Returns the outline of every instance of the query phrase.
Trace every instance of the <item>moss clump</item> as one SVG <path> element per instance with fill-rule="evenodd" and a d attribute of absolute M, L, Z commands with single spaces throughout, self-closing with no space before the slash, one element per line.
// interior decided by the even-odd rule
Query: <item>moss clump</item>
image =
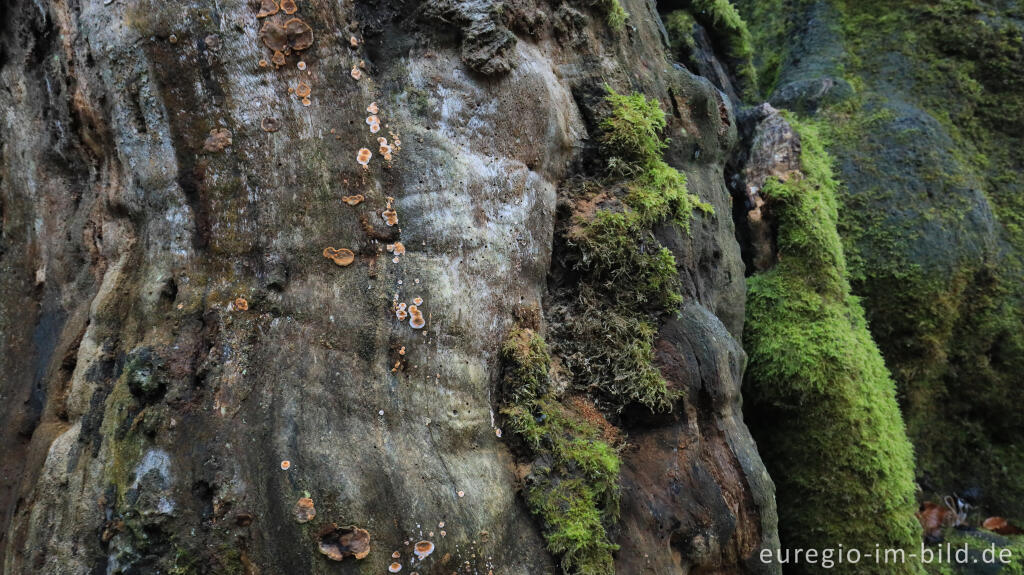
<path fill-rule="evenodd" d="M 614 30 L 620 30 L 624 27 L 629 15 L 622 6 L 619 0 L 601 0 L 601 2 L 606 14 L 606 21 L 609 27 Z"/>
<path fill-rule="evenodd" d="M 836 182 L 815 126 L 794 124 L 801 136 L 803 177 L 767 183 L 763 192 L 777 218 L 779 261 L 773 269 L 750 277 L 744 342 L 750 357 L 746 383 L 752 427 L 768 469 L 776 483 L 782 544 L 791 548 L 871 548 L 875 546 L 911 549 L 920 541 L 920 529 L 914 517 L 913 455 L 896 402 L 894 385 L 868 330 L 859 301 L 850 294 L 842 245 L 837 230 Z M 919 573 L 918 565 L 859 565 L 855 573 Z"/>
<path fill-rule="evenodd" d="M 708 32 L 717 50 L 722 53 L 734 77 L 739 93 L 751 100 L 759 97 L 757 71 L 753 62 L 754 55 L 753 38 L 746 24 L 733 4 L 728 0 L 689 0 L 683 3 L 683 9 L 673 11 L 663 18 L 673 51 L 677 57 L 688 58 L 696 48 L 694 37 L 694 23 L 700 23 Z"/>
<path fill-rule="evenodd" d="M 862 297 L 870 329 L 895 380 L 908 431 L 916 450 L 919 479 L 925 490 L 946 493 L 977 487 L 987 505 L 1006 515 L 1024 513 L 1024 449 L 1024 417 L 1018 407 L 1024 400 L 1019 374 L 1024 368 L 1024 281 L 1024 185 L 1019 175 L 1024 165 L 1024 14 L 1016 3 L 954 0 L 891 3 L 875 0 L 784 4 L 777 0 L 739 1 L 764 61 L 786 67 L 779 76 L 791 82 L 834 77 L 855 87 L 855 94 L 840 102 L 825 101 L 818 113 L 832 153 L 844 169 L 840 229 L 848 258 L 853 292 Z M 807 63 L 828 48 L 837 55 L 826 67 Z"/>
<path fill-rule="evenodd" d="M 672 52 L 685 63 L 690 61 L 697 47 L 694 37 L 694 28 L 697 22 L 688 10 L 675 10 L 663 16 L 663 20 L 669 39 Z"/>
<path fill-rule="evenodd" d="M 688 230 L 694 209 L 713 214 L 712 208 L 687 190 L 685 176 L 661 159 L 666 143 L 661 134 L 667 124 L 659 104 L 639 94 L 624 95 L 606 87 L 608 112 L 600 123 L 601 151 L 609 166 L 608 179 L 598 184 L 590 182 L 571 192 L 577 209 L 564 235 L 567 251 L 565 261 L 577 277 L 571 300 L 557 306 L 556 349 L 575 378 L 578 387 L 601 400 L 605 407 L 618 411 L 634 401 L 654 410 L 670 410 L 676 396 L 654 365 L 653 345 L 659 315 L 677 310 L 682 301 L 675 258 L 653 235 L 655 226 L 671 221 Z"/>
<path fill-rule="evenodd" d="M 617 451 L 603 440 L 598 429 L 561 405 L 551 394 L 548 374 L 550 357 L 543 339 L 530 329 L 515 329 L 502 347 L 504 394 L 511 401 L 502 411 L 508 429 L 521 443 L 533 462 L 526 490 L 526 500 L 531 512 L 541 520 L 548 550 L 561 557 L 562 571 L 568 575 L 612 575 L 614 571 L 612 552 L 618 548 L 608 540 L 606 525 L 617 520 L 619 495 L 618 480 L 620 461 Z"/>

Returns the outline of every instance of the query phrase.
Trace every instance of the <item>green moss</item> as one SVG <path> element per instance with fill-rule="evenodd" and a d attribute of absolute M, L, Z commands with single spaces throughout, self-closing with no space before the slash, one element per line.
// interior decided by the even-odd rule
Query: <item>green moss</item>
<path fill-rule="evenodd" d="M 606 86 L 607 95 L 605 99 L 611 110 L 599 125 L 602 131 L 601 140 L 605 153 L 613 157 L 617 157 L 643 165 L 659 160 L 666 144 L 661 137 L 661 132 L 666 126 L 665 114 L 657 100 L 647 99 L 643 94 L 635 93 L 628 95 L 616 93 L 611 87 Z"/>
<path fill-rule="evenodd" d="M 790 65 L 788 77 L 842 76 L 854 89 L 856 95 L 841 103 L 828 103 L 818 112 L 849 189 L 841 190 L 840 224 L 853 292 L 862 297 L 871 331 L 896 382 L 908 431 L 917 451 L 918 476 L 929 489 L 944 493 L 976 486 L 1000 514 L 1024 514 L 1024 451 L 1014 447 L 1024 441 L 1024 422 L 1017 408 L 1024 400 L 1019 374 L 1024 367 L 1024 343 L 1019 326 L 1024 322 L 1024 187 L 1019 176 L 1024 166 L 1024 16 L 1018 3 L 957 0 L 902 2 L 836 0 L 826 3 L 761 0 L 739 2 L 755 38 L 762 85 L 774 86 L 780 64 Z M 807 70 L 799 62 L 814 53 L 807 46 L 822 39 L 839 44 L 841 61 L 832 71 Z M 995 234 L 991 230 L 989 211 L 995 215 Z"/>
<path fill-rule="evenodd" d="M 663 16 L 663 20 L 669 39 L 672 52 L 684 62 L 691 58 L 697 46 L 693 35 L 696 22 L 691 13 L 686 10 L 675 10 Z"/>
<path fill-rule="evenodd" d="M 556 329 L 557 351 L 573 375 L 578 387 L 601 399 L 605 407 L 618 411 L 634 401 L 655 410 L 670 410 L 676 396 L 654 365 L 653 341 L 657 331 L 657 315 L 676 311 L 682 302 L 675 258 L 654 236 L 654 227 L 672 221 L 688 231 L 694 209 L 713 214 L 712 208 L 687 190 L 685 176 L 664 162 L 661 155 L 667 144 L 660 134 L 667 124 L 659 103 L 640 94 L 622 95 L 607 87 L 608 112 L 601 122 L 601 150 L 609 165 L 609 178 L 598 185 L 584 185 L 574 196 L 578 204 L 595 204 L 596 210 L 579 210 L 565 234 L 572 269 L 581 276 L 572 303 L 561 307 Z"/>
<path fill-rule="evenodd" d="M 611 29 L 615 30 L 619 30 L 623 29 L 629 16 L 622 6 L 619 0 L 601 0 L 602 6 L 606 14 L 606 22 Z"/>
<path fill-rule="evenodd" d="M 631 403 L 638 403 L 656 411 L 669 411 L 679 394 L 668 388 L 667 383 L 654 363 L 653 342 L 657 334 L 656 326 L 649 316 L 611 305 L 591 289 L 584 286 L 579 291 L 578 303 L 571 313 L 563 316 L 555 334 L 560 338 L 558 349 L 562 362 L 584 389 L 601 399 L 609 409 L 616 411 Z"/>
<path fill-rule="evenodd" d="M 913 455 L 895 399 L 894 385 L 870 336 L 859 301 L 850 294 L 842 245 L 837 230 L 836 182 L 815 125 L 794 123 L 801 136 L 803 178 L 769 182 L 762 191 L 777 218 L 779 261 L 774 268 L 751 277 L 748 284 L 747 322 L 744 334 L 745 347 L 750 355 L 746 397 L 750 400 L 752 427 L 762 454 L 777 487 L 780 534 L 784 547 L 821 548 L 843 546 L 867 549 L 874 546 L 913 549 L 921 535 L 914 515 Z M 861 565 L 856 573 L 918 573 L 915 565 Z"/>
<path fill-rule="evenodd" d="M 693 22 L 698 22 L 706 29 L 715 45 L 716 51 L 720 51 L 735 78 L 738 91 L 752 101 L 758 97 L 758 81 L 753 59 L 754 55 L 753 39 L 747 26 L 736 7 L 728 0 L 688 0 L 682 4 L 684 9 L 671 12 L 663 19 L 673 48 L 677 55 L 686 55 L 695 48 L 693 36 Z"/>
<path fill-rule="evenodd" d="M 612 553 L 617 547 L 608 540 L 606 525 L 617 520 L 619 495 L 618 479 L 620 463 L 617 451 L 601 438 L 599 430 L 562 406 L 552 395 L 548 378 L 549 356 L 544 340 L 531 330 L 519 328 L 512 331 L 502 348 L 504 389 L 506 398 L 511 400 L 502 411 L 506 427 L 522 444 L 534 462 L 526 490 L 526 500 L 531 512 L 541 520 L 549 551 L 561 557 L 562 571 L 567 574 L 610 575 L 614 573 Z"/>

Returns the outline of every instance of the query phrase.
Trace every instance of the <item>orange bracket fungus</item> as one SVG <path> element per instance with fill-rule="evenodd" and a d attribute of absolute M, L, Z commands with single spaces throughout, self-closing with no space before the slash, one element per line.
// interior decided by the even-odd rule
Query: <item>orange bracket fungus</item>
<path fill-rule="evenodd" d="M 361 148 L 357 154 L 357 161 L 361 166 L 367 167 L 372 156 L 372 152 L 366 148 Z"/>
<path fill-rule="evenodd" d="M 275 14 L 279 11 L 279 6 L 275 0 L 262 0 L 260 11 L 256 15 L 257 18 L 263 18 Z"/>
<path fill-rule="evenodd" d="M 393 562 L 389 567 L 388 569 L 389 573 L 396 573 L 400 572 L 402 568 L 401 564 L 397 562 Z"/>
<path fill-rule="evenodd" d="M 279 68 L 285 65 L 286 61 L 284 54 L 280 51 L 275 51 L 271 59 L 275 67 Z"/>
<path fill-rule="evenodd" d="M 209 135 L 205 141 L 203 149 L 208 152 L 219 152 L 232 144 L 232 132 L 226 128 L 215 128 L 210 131 Z"/>
<path fill-rule="evenodd" d="M 319 551 L 333 561 L 341 561 L 346 557 L 355 557 L 358 561 L 364 558 L 370 553 L 370 535 L 368 531 L 355 526 L 341 527 L 333 525 L 326 528 L 319 536 Z"/>
<path fill-rule="evenodd" d="M 419 306 L 423 304 L 423 299 L 419 297 L 417 297 L 413 299 L 413 302 L 415 306 Z"/>
<path fill-rule="evenodd" d="M 317 513 L 312 498 L 304 497 L 298 500 L 294 508 L 294 514 L 295 518 L 298 523 L 305 523 L 315 518 Z"/>
<path fill-rule="evenodd" d="M 355 36 L 351 36 L 349 42 L 351 47 L 355 48 L 359 46 L 359 41 Z"/>
<path fill-rule="evenodd" d="M 280 9 L 286 14 L 290 15 L 295 13 L 298 9 L 296 4 L 294 0 L 281 0 L 280 5 Z"/>
<path fill-rule="evenodd" d="M 381 215 L 384 220 L 388 226 L 395 226 L 398 222 L 397 212 L 390 208 L 383 211 Z"/>
<path fill-rule="evenodd" d="M 301 51 L 310 47 L 313 42 L 313 32 L 311 27 L 299 18 L 292 18 L 285 23 L 285 28 L 287 35 L 288 46 L 295 51 Z"/>
<path fill-rule="evenodd" d="M 402 242 L 396 242 L 393 244 L 388 244 L 386 247 L 388 252 L 392 252 L 395 256 L 400 256 L 405 254 L 406 250 Z"/>
<path fill-rule="evenodd" d="M 433 552 L 436 546 L 432 542 L 425 540 L 421 540 L 414 545 L 414 553 L 419 560 L 423 560 Z"/>
<path fill-rule="evenodd" d="M 354 65 L 351 70 L 351 76 L 357 81 L 361 79 L 362 73 L 358 67 Z"/>
<path fill-rule="evenodd" d="M 300 81 L 297 86 L 295 90 L 296 95 L 300 98 L 307 98 L 311 93 L 311 88 L 309 84 L 305 82 Z"/>
<path fill-rule="evenodd" d="M 375 115 L 371 115 L 366 118 L 366 124 L 371 126 L 374 124 L 379 124 L 379 118 Z"/>
<path fill-rule="evenodd" d="M 372 102 L 366 109 L 367 112 L 373 115 L 374 115 L 378 114 L 379 110 L 378 106 L 377 106 L 376 102 Z"/>
<path fill-rule="evenodd" d="M 355 206 L 361 203 L 366 198 L 361 194 L 355 194 L 357 195 L 345 196 L 342 197 L 342 201 L 351 206 Z"/>
<path fill-rule="evenodd" d="M 310 47 L 313 42 L 313 32 L 310 26 L 298 18 L 292 18 L 282 25 L 276 20 L 266 20 L 261 28 L 259 35 L 265 45 L 271 50 L 276 52 L 295 51 L 301 51 Z"/>
<path fill-rule="evenodd" d="M 283 52 L 287 47 L 287 35 L 284 27 L 275 20 L 266 20 L 260 30 L 259 37 L 263 42 L 266 47 L 275 52 Z"/>
<path fill-rule="evenodd" d="M 280 468 L 283 470 L 289 470 L 291 466 L 291 462 L 288 460 L 282 460 L 280 464 Z"/>
<path fill-rule="evenodd" d="M 239 297 L 234 300 L 234 307 L 239 310 L 244 311 L 248 310 L 248 303 L 246 299 L 242 297 Z"/>
<path fill-rule="evenodd" d="M 346 248 L 336 249 L 332 247 L 326 247 L 323 251 L 323 256 L 331 260 L 336 264 L 343 267 L 351 264 L 354 260 L 354 252 Z"/>

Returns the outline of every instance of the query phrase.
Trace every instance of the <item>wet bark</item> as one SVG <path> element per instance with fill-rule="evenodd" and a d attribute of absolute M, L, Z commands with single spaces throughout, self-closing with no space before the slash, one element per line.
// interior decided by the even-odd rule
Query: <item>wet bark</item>
<path fill-rule="evenodd" d="M 631 439 L 624 453 L 622 519 L 614 531 L 620 573 L 762 573 L 753 554 L 776 541 L 773 489 L 741 417 L 743 273 L 721 167 L 736 139 L 732 108 L 717 89 L 669 61 L 655 6 L 639 0 L 623 3 L 632 16 L 627 30 L 613 33 L 589 7 L 512 2 L 496 13 L 490 2 L 404 3 L 302 1 L 295 14 L 314 30 L 312 47 L 288 54 L 279 69 L 260 35 L 259 2 L 24 0 L 0 8 L 2 264 L 0 314 L 0 561 L 4 573 L 273 573 L 384 572 L 396 550 L 410 572 L 411 543 L 429 538 L 438 549 L 414 568 L 423 573 L 554 573 L 559 571 L 519 494 L 514 455 L 496 435 L 498 348 L 522 307 L 544 308 L 559 184 L 580 169 L 577 156 L 593 127 L 591 95 L 605 82 L 658 99 L 670 115 L 668 161 L 688 174 L 690 189 L 717 208 L 688 234 L 668 227 L 659 233 L 677 256 L 687 301 L 679 316 L 663 325 L 657 346 L 663 374 L 689 392 L 669 417 L 627 412 L 618 423 Z M 348 524 L 370 531 L 372 552 L 364 559 L 329 560 L 318 548 Z M 397 320 L 392 304 L 423 298 L 424 330 Z M 342 268 L 321 254 L 325 247 L 352 249 L 354 263 Z M 293 508 L 304 495 L 315 501 L 316 518 L 299 524 Z M 375 101 L 382 129 L 372 135 L 365 117 Z M 378 152 L 381 136 L 394 148 L 390 162 Z M 363 146 L 374 154 L 366 169 L 356 159 Z M 393 206 L 399 223 L 390 227 L 381 214 Z M 353 207 L 340 199 L 358 193 L 366 199 Z"/>

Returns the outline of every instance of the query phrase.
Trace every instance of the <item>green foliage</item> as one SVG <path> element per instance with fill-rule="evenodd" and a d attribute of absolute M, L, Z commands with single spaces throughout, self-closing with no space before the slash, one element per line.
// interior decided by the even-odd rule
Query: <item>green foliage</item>
<path fill-rule="evenodd" d="M 801 135 L 803 177 L 768 183 L 763 192 L 777 219 L 779 260 L 774 268 L 751 277 L 748 284 L 747 321 L 744 333 L 745 348 L 750 355 L 746 396 L 752 408 L 751 427 L 776 486 L 783 546 L 821 549 L 842 545 L 867 549 L 875 546 L 912 549 L 921 535 L 914 512 L 913 455 L 895 399 L 894 385 L 868 330 L 858 299 L 850 295 L 842 246 L 837 229 L 836 184 L 829 161 L 814 125 L 793 123 Z M 914 565 L 859 565 L 857 573 L 918 573 Z"/>
<path fill-rule="evenodd" d="M 569 575 L 614 575 L 611 553 L 618 548 L 608 540 L 605 525 L 617 520 L 619 501 L 618 480 L 620 461 L 617 451 L 603 440 L 599 430 L 561 405 L 551 394 L 548 376 L 550 359 L 544 340 L 530 329 L 516 328 L 502 346 L 503 386 L 510 401 L 502 411 L 508 430 L 521 441 L 534 460 L 525 498 L 529 507 L 543 524 L 543 532 L 550 551 L 560 556 L 563 572 Z"/>

